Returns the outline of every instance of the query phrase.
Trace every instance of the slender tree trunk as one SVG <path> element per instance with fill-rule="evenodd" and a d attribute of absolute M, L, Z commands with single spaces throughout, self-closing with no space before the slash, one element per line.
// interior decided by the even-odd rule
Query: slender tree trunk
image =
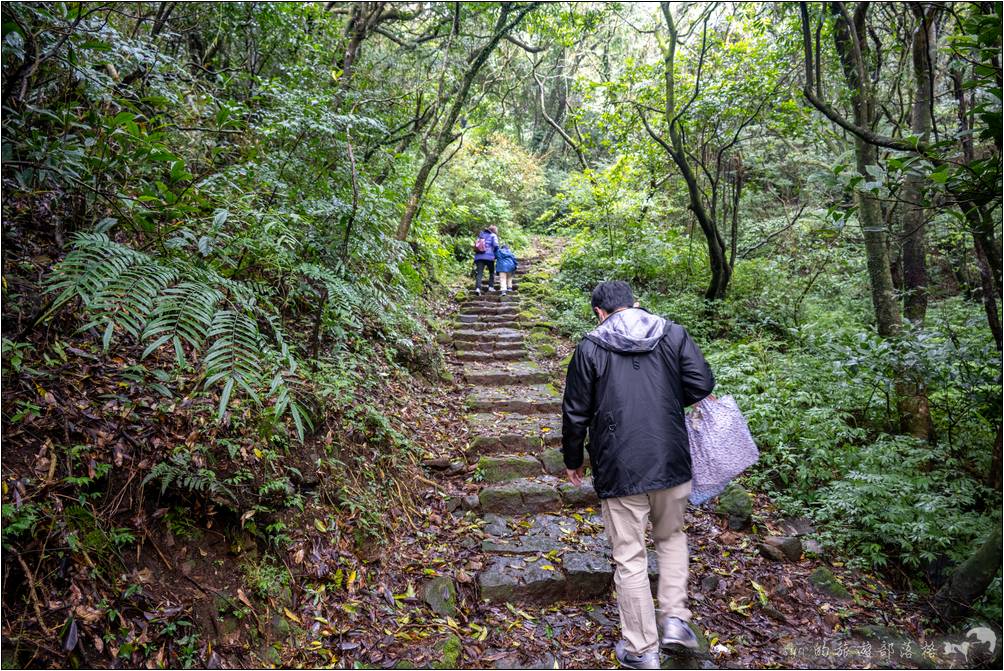
<path fill-rule="evenodd" d="M 901 322 L 899 307 L 895 299 L 888 247 L 888 232 L 878 198 L 866 190 L 859 190 L 855 193 L 859 205 L 858 217 L 863 233 L 872 300 L 878 331 L 884 337 L 892 337 L 899 333 Z M 860 3 L 855 11 L 852 26 L 835 7 L 836 20 L 834 41 L 848 87 L 851 92 L 854 121 L 857 126 L 871 129 L 874 124 L 874 98 L 872 88 L 865 72 L 864 62 L 867 54 L 867 45 L 864 40 L 866 3 Z M 855 143 L 856 169 L 866 182 L 869 177 L 868 166 L 878 166 L 877 147 L 857 137 Z"/>
<path fill-rule="evenodd" d="M 729 257 L 729 267 L 734 269 L 737 255 L 738 235 L 738 220 L 744 176 L 742 159 L 741 154 L 735 157 L 734 165 L 733 186 L 733 196 L 731 206 L 730 254 Z"/>
<path fill-rule="evenodd" d="M 925 178 L 920 175 L 911 174 L 906 177 L 902 195 L 905 207 L 901 220 L 902 230 L 902 261 L 904 300 L 903 311 L 906 318 L 917 323 L 923 323 L 926 313 L 928 299 L 927 286 L 928 280 L 926 262 L 926 213 L 923 202 L 925 197 L 923 187 Z M 933 126 L 932 109 L 932 93 L 934 86 L 934 68 L 931 60 L 932 48 L 937 42 L 937 7 L 926 11 L 923 3 L 915 2 L 910 5 L 917 21 L 911 44 L 914 80 L 914 96 L 911 121 L 911 133 L 924 142 L 928 141 Z"/>
<path fill-rule="evenodd" d="M 979 238 L 974 235 L 974 247 L 981 280 L 981 288 L 982 300 L 989 327 L 994 337 L 998 351 L 1002 351 L 1002 325 L 998 310 L 997 297 L 994 287 L 990 265 Z"/>
<path fill-rule="evenodd" d="M 396 234 L 398 240 L 406 239 L 412 223 L 418 209 L 429 176 L 439 157 L 439 153 L 426 155 L 416 177 Z"/>
<path fill-rule="evenodd" d="M 884 338 L 895 338 L 901 336 L 902 318 L 895 292 L 890 261 L 888 227 L 878 198 L 869 191 L 859 189 L 856 194 L 858 205 L 858 217 L 863 233 L 871 295 L 878 333 Z M 851 96 L 855 126 L 872 130 L 876 119 L 874 89 L 868 73 L 869 56 L 866 19 L 869 3 L 858 3 L 850 22 L 838 2 L 830 6 L 836 16 L 834 42 Z M 933 428 L 926 391 L 920 383 L 913 380 L 906 370 L 897 370 L 895 383 L 900 429 L 913 436 L 925 440 L 929 439 Z M 858 173 L 867 181 L 869 177 L 868 166 L 878 166 L 878 146 L 855 135 L 855 154 Z"/>
<path fill-rule="evenodd" d="M 695 174 L 687 157 L 680 129 L 675 94 L 675 52 L 678 42 L 678 35 L 668 2 L 661 2 L 660 6 L 669 34 L 668 43 L 664 49 L 664 70 L 666 101 L 665 117 L 670 144 L 653 134 L 646 121 L 646 128 L 667 152 L 679 169 L 688 189 L 690 208 L 698 222 L 706 239 L 712 278 L 704 297 L 711 302 L 725 297 L 732 272 L 726 253 L 726 244 L 714 218 L 708 211 Z M 706 41 L 702 46 L 702 55 L 706 45 Z"/>
<path fill-rule="evenodd" d="M 882 337 L 893 337 L 899 334 L 901 323 L 900 311 L 895 296 L 889 258 L 887 229 L 878 199 L 870 193 L 859 190 L 856 195 L 859 207 L 858 216 L 863 233 L 872 300 L 878 332 Z M 877 164 L 877 153 L 875 147 L 861 140 L 856 140 L 856 163 L 859 174 L 868 177 L 866 166 Z"/>

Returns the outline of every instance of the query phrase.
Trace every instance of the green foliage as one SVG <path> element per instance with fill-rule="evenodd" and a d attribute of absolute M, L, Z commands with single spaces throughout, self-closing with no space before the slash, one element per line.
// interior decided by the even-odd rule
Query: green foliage
<path fill-rule="evenodd" d="M 206 495 L 232 505 L 236 500 L 234 493 L 224 483 L 219 480 L 214 470 L 198 464 L 202 460 L 195 456 L 195 452 L 180 447 L 167 460 L 154 465 L 144 480 L 144 484 L 151 481 L 159 482 L 162 495 L 172 488 L 180 491 Z"/>
<path fill-rule="evenodd" d="M 241 567 L 246 582 L 260 598 L 266 599 L 280 597 L 284 590 L 289 589 L 291 578 L 289 571 L 281 562 L 277 562 L 274 557 L 267 555 L 260 560 L 250 559 L 243 562 Z"/>
<path fill-rule="evenodd" d="M 821 525 L 823 539 L 841 547 L 859 564 L 871 567 L 885 567 L 891 560 L 914 569 L 945 556 L 955 562 L 965 561 L 973 545 L 978 545 L 993 528 L 1000 526 L 1000 517 L 974 515 L 994 494 L 969 477 L 959 477 L 967 465 L 943 446 L 929 446 L 902 436 L 881 436 L 853 451 L 850 471 L 822 488 L 815 514 Z"/>

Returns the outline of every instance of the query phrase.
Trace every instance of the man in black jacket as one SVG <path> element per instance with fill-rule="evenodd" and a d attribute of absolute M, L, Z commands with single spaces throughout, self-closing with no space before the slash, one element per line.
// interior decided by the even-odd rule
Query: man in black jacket
<path fill-rule="evenodd" d="M 697 647 L 696 637 L 688 625 L 691 614 L 687 606 L 688 549 L 682 521 L 691 487 L 691 461 L 683 409 L 711 394 L 715 379 L 703 355 L 684 328 L 638 307 L 627 283 L 602 282 L 592 293 L 592 306 L 601 324 L 579 343 L 568 367 L 563 403 L 563 454 L 569 480 L 579 486 L 584 474 L 583 446 L 588 431 L 588 448 L 596 492 L 601 499 L 603 518 L 612 549 L 623 640 L 615 647 L 618 660 L 626 668 L 660 668 L 659 648 L 677 645 Z M 646 521 L 651 517 L 659 569 L 658 597 L 660 609 L 658 625 L 647 572 Z"/>

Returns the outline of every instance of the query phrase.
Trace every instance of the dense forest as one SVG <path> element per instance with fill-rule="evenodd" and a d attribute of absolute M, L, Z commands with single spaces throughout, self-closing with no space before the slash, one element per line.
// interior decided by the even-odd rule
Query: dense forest
<path fill-rule="evenodd" d="M 338 2 L 319 3 L 7 2 L 2 6 L 2 430 L 3 666 L 147 667 L 334 666 L 342 668 L 519 666 L 594 667 L 612 663 L 602 597 L 591 608 L 564 596 L 535 604 L 491 603 L 482 579 L 485 521 L 474 508 L 493 464 L 470 453 L 463 352 L 452 347 L 449 326 L 470 289 L 473 237 L 491 224 L 525 263 L 511 320 L 526 327 L 530 363 L 552 370 L 544 385 L 559 391 L 571 346 L 594 325 L 588 293 L 600 280 L 627 280 L 645 308 L 685 325 L 711 362 L 721 394 L 734 395 L 760 448 L 761 460 L 740 479 L 754 509 L 752 535 L 733 534 L 715 508 L 695 510 L 692 577 L 706 595 L 693 607 L 710 648 L 704 663 L 721 667 L 834 665 L 782 654 L 781 631 L 861 632 L 868 614 L 882 612 L 884 632 L 924 643 L 921 656 L 899 656 L 893 666 L 943 665 L 926 643 L 980 626 L 993 628 L 1000 656 L 1002 481 L 1002 131 L 1001 4 L 989 2 L 800 3 Z M 825 603 L 806 597 L 755 542 L 784 518 L 806 522 L 805 555 L 786 572 L 834 571 L 842 582 Z M 714 599 L 702 565 L 719 569 L 726 582 Z M 430 594 L 428 584 L 445 585 L 446 603 Z"/>

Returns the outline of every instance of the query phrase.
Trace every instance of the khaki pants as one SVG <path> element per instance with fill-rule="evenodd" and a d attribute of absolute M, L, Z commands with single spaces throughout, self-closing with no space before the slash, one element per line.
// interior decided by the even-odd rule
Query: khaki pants
<path fill-rule="evenodd" d="M 505 272 L 499 272 L 498 274 L 500 282 L 500 290 L 503 291 L 512 290 L 512 282 L 511 273 Z"/>
<path fill-rule="evenodd" d="M 646 529 L 648 518 L 652 521 L 652 533 L 658 561 L 658 598 L 661 616 L 673 616 L 689 622 L 692 612 L 687 608 L 688 554 L 687 537 L 683 530 L 684 516 L 692 483 L 689 481 L 673 488 L 635 495 L 602 500 L 602 512 L 607 533 L 611 543 L 615 565 L 615 582 L 623 637 L 627 643 L 627 651 L 632 654 L 642 654 L 659 648 L 659 635 L 649 579 L 646 545 Z"/>

